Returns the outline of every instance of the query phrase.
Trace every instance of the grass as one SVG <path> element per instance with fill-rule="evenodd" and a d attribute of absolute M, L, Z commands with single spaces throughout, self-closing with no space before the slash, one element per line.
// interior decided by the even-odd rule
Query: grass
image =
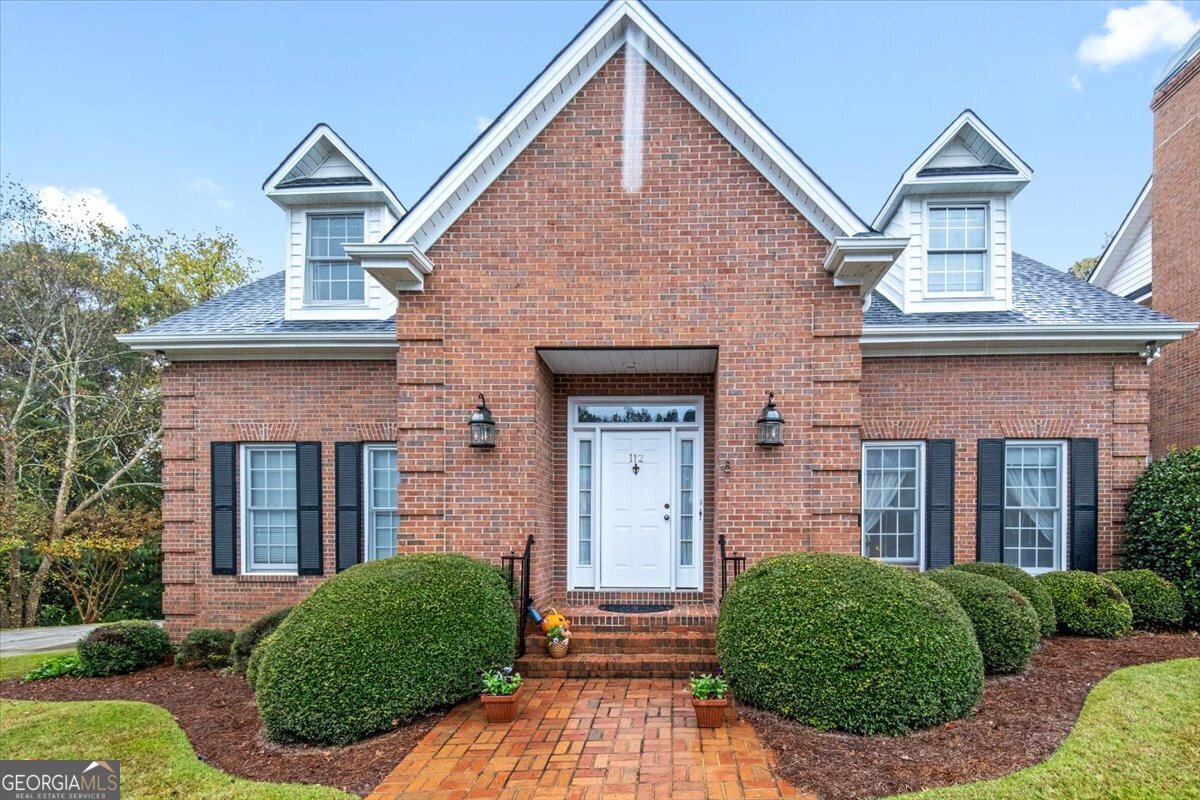
<path fill-rule="evenodd" d="M 1185 659 L 1122 669 L 1105 678 L 1089 695 L 1078 722 L 1060 749 L 1048 761 L 995 780 L 904 795 L 905 800 L 1048 800 L 1052 799 L 1089 800 L 1162 800 L 1200 796 L 1200 702 L 1200 659 Z"/>
<path fill-rule="evenodd" d="M 51 657 L 59 656 L 74 652 L 74 648 L 64 649 L 64 650 L 44 652 L 24 655 L 8 656 L 0 658 L 0 680 L 16 677 L 21 677 Z"/>
<path fill-rule="evenodd" d="M 87 758 L 120 759 L 122 797 L 131 800 L 158 798 L 202 797 L 211 800 L 355 800 L 352 796 L 328 787 L 274 784 L 251 781 L 233 777 L 199 761 L 186 737 L 167 711 L 149 704 L 134 702 L 87 702 L 55 703 L 0 700 L 0 759 L 76 759 Z"/>

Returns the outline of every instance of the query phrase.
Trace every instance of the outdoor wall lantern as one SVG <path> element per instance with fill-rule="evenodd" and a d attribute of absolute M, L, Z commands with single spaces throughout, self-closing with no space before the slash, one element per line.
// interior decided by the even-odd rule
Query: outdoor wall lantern
<path fill-rule="evenodd" d="M 774 393 L 770 391 L 768 400 L 757 422 L 757 445 L 771 447 L 783 445 L 782 432 L 782 427 L 785 423 L 774 401 Z"/>
<path fill-rule="evenodd" d="M 469 424 L 471 436 L 470 446 L 474 448 L 494 448 L 496 443 L 495 438 L 495 421 L 482 393 L 478 395 L 480 401 L 470 419 Z"/>

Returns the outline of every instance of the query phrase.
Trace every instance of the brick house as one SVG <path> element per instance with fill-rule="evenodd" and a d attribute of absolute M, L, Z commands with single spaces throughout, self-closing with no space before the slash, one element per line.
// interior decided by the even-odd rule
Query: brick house
<path fill-rule="evenodd" d="M 1200 319 L 1200 268 L 1194 255 L 1200 243 L 1200 78 L 1200 34 L 1196 35 L 1172 58 L 1154 92 L 1151 107 L 1154 113 L 1153 178 L 1148 181 L 1113 237 L 1089 279 L 1094 284 L 1175 317 L 1190 320 Z M 1151 367 L 1151 416 L 1150 435 L 1152 456 L 1161 457 L 1172 447 L 1182 449 L 1200 445 L 1200 333 L 1193 332 L 1165 351 Z"/>
<path fill-rule="evenodd" d="M 806 549 L 862 554 L 918 569 L 975 559 L 1006 561 L 1034 570 L 1111 568 L 1116 563 L 1126 493 L 1149 453 L 1146 342 L 1169 343 L 1193 327 L 1014 253 L 1011 236 L 1030 168 L 970 110 L 962 113 L 907 167 L 873 223 L 861 219 L 652 13 L 635 0 L 610 2 L 413 206 L 405 208 L 378 175 L 328 125 L 317 125 L 267 179 L 263 191 L 286 212 L 284 270 L 129 336 L 128 345 L 164 355 L 164 610 L 173 633 L 201 624 L 235 626 L 301 598 L 325 577 L 365 559 L 418 551 L 460 551 L 495 563 L 531 538 L 531 594 L 540 607 L 554 603 L 597 634 L 666 627 L 699 651 L 708 648 L 723 571 L 722 544 L 750 558 Z M 597 607 L 615 601 L 674 605 L 660 615 L 629 617 Z M 491 448 L 467 423 L 485 402 L 495 421 Z"/>

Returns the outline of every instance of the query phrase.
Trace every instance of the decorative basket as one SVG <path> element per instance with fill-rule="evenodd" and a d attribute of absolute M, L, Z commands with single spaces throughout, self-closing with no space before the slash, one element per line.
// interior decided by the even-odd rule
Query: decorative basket
<path fill-rule="evenodd" d="M 556 641 L 548 642 L 548 652 L 551 658 L 557 659 L 566 657 L 568 654 L 569 643 L 566 639 L 561 641 Z"/>

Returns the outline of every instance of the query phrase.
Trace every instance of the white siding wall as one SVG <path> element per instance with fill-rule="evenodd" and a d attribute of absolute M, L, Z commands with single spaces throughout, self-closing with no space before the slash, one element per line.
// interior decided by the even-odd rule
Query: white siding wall
<path fill-rule="evenodd" d="M 929 162 L 927 166 L 931 168 L 952 168 L 975 167 L 986 165 L 984 161 L 968 148 L 961 138 L 956 138 L 948 144 L 933 158 Z"/>
<path fill-rule="evenodd" d="M 293 320 L 319 320 L 342 319 L 348 320 L 385 319 L 395 314 L 396 299 L 368 275 L 366 279 L 365 306 L 348 307 L 304 306 L 305 280 L 306 219 L 309 214 L 343 211 L 361 211 L 365 213 L 364 240 L 369 243 L 380 241 L 385 233 L 395 224 L 396 218 L 385 204 L 327 207 L 290 207 L 286 209 L 286 277 L 285 281 L 286 293 L 285 318 Z"/>
<path fill-rule="evenodd" d="M 1147 220 L 1123 259 L 1116 267 L 1106 286 L 1108 290 L 1118 295 L 1125 296 L 1150 283 L 1152 272 L 1151 243 L 1151 222 Z"/>
<path fill-rule="evenodd" d="M 882 295 L 899 308 L 903 309 L 905 303 L 904 292 L 904 282 L 906 253 L 902 255 L 884 276 L 877 289 Z M 899 237 L 908 236 L 907 227 L 904 222 L 902 213 L 896 213 L 884 228 L 885 235 L 892 237 Z"/>

